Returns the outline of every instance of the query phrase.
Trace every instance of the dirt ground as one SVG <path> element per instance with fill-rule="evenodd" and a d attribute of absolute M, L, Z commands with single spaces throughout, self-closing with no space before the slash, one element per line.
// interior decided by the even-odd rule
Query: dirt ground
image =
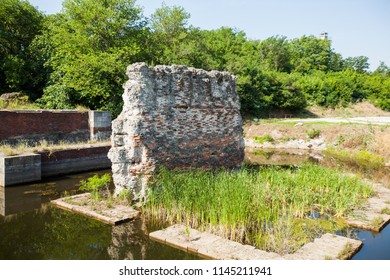
<path fill-rule="evenodd" d="M 256 122 L 248 119 L 244 122 L 244 138 L 251 139 L 256 136 L 258 137 L 271 136 L 275 143 L 283 143 L 292 140 L 303 140 L 308 141 L 316 130 L 318 135 L 313 138 L 322 139 L 327 147 L 334 147 L 339 149 L 352 150 L 365 150 L 383 157 L 388 163 L 390 160 L 390 125 L 383 124 L 379 125 L 373 124 L 347 123 L 331 123 L 323 121 L 319 118 L 312 122 L 304 122 L 297 119 L 289 119 L 289 122 L 284 122 L 286 119 L 260 119 Z M 331 117 L 336 118 L 364 117 L 390 116 L 390 112 L 383 111 L 366 102 L 365 103 L 357 104 L 352 107 L 348 108 L 332 110 L 328 109 L 327 110 L 318 108 L 312 110 L 308 117 L 313 118 L 313 114 L 318 114 L 325 118 Z M 348 114 L 341 117 L 343 112 Z"/>

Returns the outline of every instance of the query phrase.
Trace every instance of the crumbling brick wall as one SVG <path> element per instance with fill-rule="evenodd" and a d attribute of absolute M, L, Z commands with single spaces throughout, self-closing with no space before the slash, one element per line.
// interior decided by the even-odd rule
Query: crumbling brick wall
<path fill-rule="evenodd" d="M 181 66 L 163 66 L 149 67 L 143 63 L 136 63 L 128 67 L 127 72 L 129 79 L 125 85 L 123 110 L 117 119 L 113 121 L 112 130 L 112 147 L 109 153 L 109 157 L 112 162 L 112 169 L 117 194 L 124 188 L 130 189 L 133 193 L 135 201 L 144 198 L 147 193 L 147 177 L 156 167 L 161 165 L 170 168 L 234 168 L 241 165 L 244 157 L 244 146 L 242 126 L 242 119 L 240 113 L 240 103 L 235 86 L 235 77 L 226 72 L 209 71 Z"/>
<path fill-rule="evenodd" d="M 111 114 L 106 111 L 87 111 L 65 110 L 0 110 L 0 143 L 16 145 L 21 142 L 25 144 L 29 144 L 33 145 L 38 143 L 43 140 L 55 143 L 62 141 L 67 142 L 84 142 L 91 140 L 109 139 L 111 134 Z"/>

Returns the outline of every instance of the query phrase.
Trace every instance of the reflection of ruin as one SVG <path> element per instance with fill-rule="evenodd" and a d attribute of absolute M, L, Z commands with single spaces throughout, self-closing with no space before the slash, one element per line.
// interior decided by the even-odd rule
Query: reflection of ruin
<path fill-rule="evenodd" d="M 147 248 L 148 238 L 146 226 L 144 219 L 137 219 L 137 220 L 119 225 L 112 228 L 112 239 L 111 243 L 107 249 L 107 251 L 111 259 L 116 260 L 141 260 L 146 259 Z"/>

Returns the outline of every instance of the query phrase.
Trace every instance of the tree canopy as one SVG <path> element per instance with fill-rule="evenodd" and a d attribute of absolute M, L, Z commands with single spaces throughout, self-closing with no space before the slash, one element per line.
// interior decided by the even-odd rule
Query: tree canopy
<path fill-rule="evenodd" d="M 369 72 L 368 58 L 364 56 L 344 58 L 332 48 L 332 41 L 311 36 L 289 39 L 279 34 L 264 40 L 249 40 L 244 32 L 226 26 L 215 30 L 203 30 L 190 25 L 190 15 L 181 6 L 168 6 L 164 4 L 153 13 L 150 18 L 146 18 L 135 0 L 64 0 L 62 11 L 55 15 L 45 16 L 24 0 L 2 0 L 0 6 L 0 92 L 22 91 L 44 108 L 73 108 L 78 105 L 94 109 L 110 110 L 116 116 L 122 109 L 122 85 L 126 80 L 125 71 L 127 65 L 139 61 L 144 61 L 151 65 L 160 64 L 180 64 L 210 70 L 228 71 L 237 76 L 237 89 L 241 99 L 243 113 L 257 114 L 279 109 L 293 111 L 302 109 L 309 104 L 317 104 L 323 106 L 341 106 L 367 99 L 383 109 L 390 110 L 390 69 L 383 62 L 374 73 Z"/>

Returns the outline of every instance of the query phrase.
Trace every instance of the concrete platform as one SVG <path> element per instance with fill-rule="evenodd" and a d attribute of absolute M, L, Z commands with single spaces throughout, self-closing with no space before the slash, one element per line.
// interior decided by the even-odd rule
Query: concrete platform
<path fill-rule="evenodd" d="M 368 199 L 367 203 L 362 210 L 356 210 L 351 213 L 346 219 L 346 223 L 351 226 L 377 232 L 381 231 L 390 221 L 390 189 L 384 187 L 379 184 L 374 184 L 373 187 L 377 194 L 375 196 Z"/>
<path fill-rule="evenodd" d="M 106 202 L 104 201 L 94 201 L 91 203 L 92 200 L 89 193 L 77 195 L 74 196 L 66 197 L 51 201 L 52 204 L 60 208 L 73 212 L 81 214 L 85 216 L 93 218 L 100 221 L 112 225 L 116 225 L 128 221 L 132 220 L 140 216 L 140 212 L 134 209 L 130 206 L 116 204 L 112 202 L 112 207 L 107 207 Z"/>
<path fill-rule="evenodd" d="M 281 260 L 300 259 L 304 260 L 309 259 L 315 260 L 334 259 L 349 259 L 359 250 L 362 245 L 361 241 L 350 239 L 343 237 L 330 234 L 326 234 L 312 242 L 304 246 L 295 253 L 283 256 L 275 253 L 263 251 L 251 246 L 242 244 L 222 238 L 213 234 L 198 231 L 194 229 L 187 228 L 183 225 L 174 225 L 165 229 L 153 232 L 149 236 L 151 239 L 176 248 L 195 254 L 203 258 L 209 259 L 230 260 Z"/>

